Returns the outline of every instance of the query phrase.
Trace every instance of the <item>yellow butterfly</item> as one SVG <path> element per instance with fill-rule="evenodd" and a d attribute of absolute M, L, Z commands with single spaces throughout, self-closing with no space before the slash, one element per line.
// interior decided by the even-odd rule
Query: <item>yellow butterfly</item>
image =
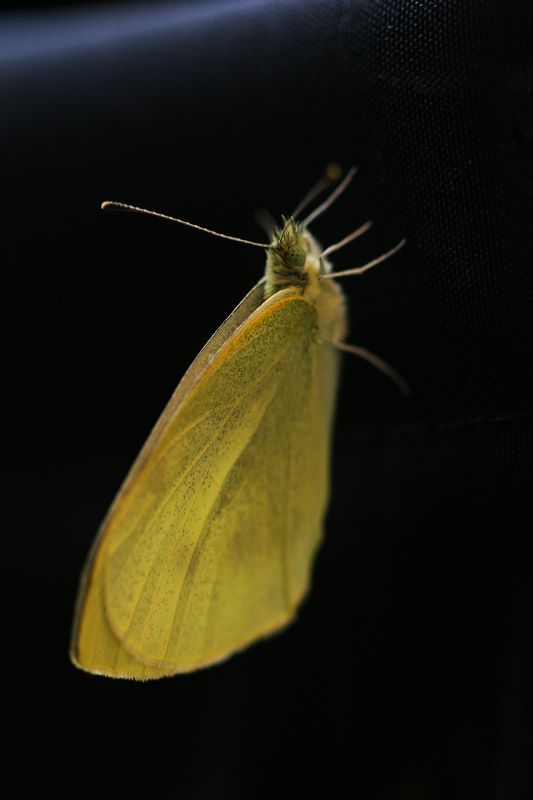
<path fill-rule="evenodd" d="M 182 379 L 130 471 L 98 533 L 82 575 L 72 637 L 71 660 L 83 670 L 111 677 L 150 679 L 190 671 L 219 662 L 254 641 L 288 625 L 309 588 L 313 559 L 323 536 L 323 522 L 329 495 L 330 442 L 339 364 L 339 349 L 348 349 L 375 364 L 407 391 L 406 383 L 392 368 L 364 349 L 345 344 L 346 303 L 335 276 L 361 273 L 395 253 L 404 242 L 365 266 L 333 274 L 327 255 L 368 230 L 370 222 L 323 252 L 307 227 L 341 193 L 354 175 L 353 169 L 324 203 L 301 223 L 291 216 L 274 233 L 270 245 L 246 242 L 267 249 L 266 273 L 203 348 Z M 106 204 L 140 211 L 144 210 L 118 203 Z"/>

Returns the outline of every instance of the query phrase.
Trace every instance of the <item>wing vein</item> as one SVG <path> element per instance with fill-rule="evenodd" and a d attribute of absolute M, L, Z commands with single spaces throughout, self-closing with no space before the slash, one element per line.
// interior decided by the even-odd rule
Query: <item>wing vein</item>
<path fill-rule="evenodd" d="M 207 541 L 211 529 L 206 529 L 214 503 L 213 502 L 203 524 L 189 561 L 185 579 L 182 584 L 175 610 L 172 624 L 169 629 L 169 635 L 166 646 L 164 660 L 166 659 L 170 642 L 170 634 L 174 628 L 178 616 L 178 612 L 183 602 L 185 603 L 185 607 L 180 615 L 182 620 L 187 610 L 190 601 L 191 591 L 191 586 L 197 565 L 200 550 Z M 225 475 L 224 482 L 226 481 L 235 464 L 245 450 L 249 445 L 255 433 L 259 428 L 272 404 L 275 397 L 277 386 L 271 388 L 269 399 L 265 406 L 261 415 L 257 422 L 254 433 L 250 437 L 245 445 L 232 462 Z M 181 627 L 177 645 L 179 646 L 182 628 Z"/>
<path fill-rule="evenodd" d="M 177 484 L 173 485 L 166 494 L 165 501 L 158 506 L 157 512 L 151 520 L 146 530 L 148 532 L 152 529 L 156 521 L 173 498 L 177 489 L 214 443 L 221 435 L 229 419 L 246 401 L 248 397 L 255 389 L 258 383 L 269 375 L 282 358 L 285 351 L 282 351 L 275 359 L 271 361 L 259 375 L 248 391 L 241 394 L 237 403 L 230 407 L 223 421 L 217 430 L 216 435 L 209 440 L 198 456 L 194 459 L 189 467 L 181 477 Z M 153 560 L 151 568 L 145 574 L 132 612 L 126 630 L 121 636 L 125 642 L 127 639 L 134 621 L 147 583 L 154 570 L 154 566 L 157 562 L 157 557 L 169 539 L 164 538 L 159 545 L 156 556 Z M 160 575 L 152 594 L 151 602 L 145 618 L 145 625 L 150 613 L 153 600 L 157 593 L 157 589 L 160 584 L 164 570 L 160 569 Z M 197 540 L 186 569 L 186 574 L 199 544 Z M 165 560 L 167 564 L 175 549 L 177 536 L 174 544 Z M 200 489 L 198 488 L 188 503 L 188 507 L 190 508 Z M 208 466 L 199 485 L 203 486 L 203 481 L 210 471 Z M 118 572 L 117 581 L 124 567 L 123 562 Z M 177 608 L 180 602 L 178 597 Z M 173 622 L 170 631 L 174 624 Z"/>

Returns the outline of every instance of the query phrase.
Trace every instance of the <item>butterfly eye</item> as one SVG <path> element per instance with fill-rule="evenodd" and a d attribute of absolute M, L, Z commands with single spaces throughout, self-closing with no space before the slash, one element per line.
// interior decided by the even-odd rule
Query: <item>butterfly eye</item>
<path fill-rule="evenodd" d="M 306 259 L 306 254 L 304 249 L 298 245 L 291 245 L 283 255 L 283 260 L 288 267 L 295 268 L 301 268 L 304 266 Z"/>

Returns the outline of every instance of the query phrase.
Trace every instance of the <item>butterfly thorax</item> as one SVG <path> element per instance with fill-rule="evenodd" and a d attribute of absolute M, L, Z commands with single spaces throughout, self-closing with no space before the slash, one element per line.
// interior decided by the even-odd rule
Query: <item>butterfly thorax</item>
<path fill-rule="evenodd" d="M 284 289 L 293 288 L 299 289 L 304 297 L 316 307 L 318 318 L 318 325 L 323 338 L 333 341 L 341 341 L 346 332 L 346 311 L 344 295 L 338 284 L 333 279 L 321 280 L 321 276 L 331 271 L 331 264 L 325 259 L 320 257 L 321 247 L 307 229 L 293 219 L 284 220 L 283 227 L 274 232 L 271 246 L 267 252 L 267 261 L 265 273 L 265 297 L 268 298 Z"/>

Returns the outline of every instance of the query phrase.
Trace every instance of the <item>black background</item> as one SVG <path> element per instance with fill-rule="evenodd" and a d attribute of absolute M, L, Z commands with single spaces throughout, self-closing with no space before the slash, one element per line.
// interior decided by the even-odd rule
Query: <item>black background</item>
<path fill-rule="evenodd" d="M 15 703 L 15 727 L 8 727 L 19 758 L 18 785 L 125 792 L 193 798 L 281 797 L 311 791 L 374 798 L 523 798 L 531 796 L 531 490 L 533 473 L 532 376 L 532 62 L 533 6 L 525 0 L 370 1 L 225 0 L 215 3 L 99 4 L 4 11 L 0 20 L 0 64 L 4 361 L 5 569 L 4 690 Z M 374 230 L 332 259 L 338 269 L 363 263 L 407 236 L 405 251 L 362 278 L 345 279 L 351 310 L 351 339 L 388 359 L 413 384 L 414 398 L 406 403 L 388 380 L 357 359 L 345 358 L 335 441 L 332 502 L 311 594 L 293 628 L 208 671 L 147 684 L 114 682 L 77 672 L 66 658 L 78 574 L 96 529 L 133 458 L 189 361 L 263 271 L 262 253 L 137 215 L 99 212 L 101 199 L 116 199 L 167 212 L 237 236 L 261 238 L 252 213 L 261 206 L 278 216 L 291 210 L 330 161 L 361 167 L 353 186 L 313 228 L 320 240 L 329 245 L 371 217 Z"/>

